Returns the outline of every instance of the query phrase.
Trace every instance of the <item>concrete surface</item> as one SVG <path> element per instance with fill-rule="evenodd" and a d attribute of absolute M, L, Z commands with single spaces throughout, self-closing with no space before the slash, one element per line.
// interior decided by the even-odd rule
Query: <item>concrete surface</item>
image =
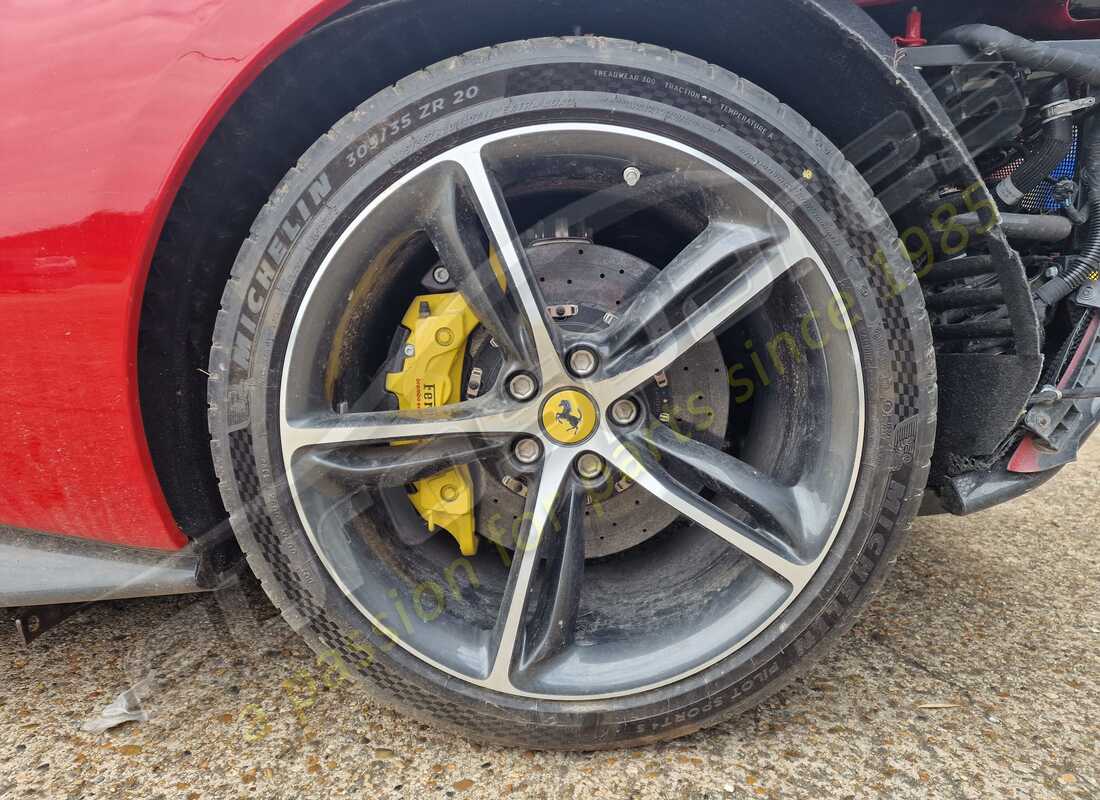
<path fill-rule="evenodd" d="M 119 602 L 91 607 L 26 650 L 7 634 L 0 636 L 0 799 L 39 795 L 52 798 L 417 797 L 807 797 L 1100 797 L 1100 558 L 1098 554 L 1100 442 L 1078 463 L 1031 497 L 969 519 L 921 519 L 885 590 L 853 630 L 812 673 L 754 712 L 683 740 L 642 750 L 584 755 L 534 753 L 483 747 L 440 734 L 379 707 L 358 690 L 332 681 L 254 592 L 247 607 L 220 605 L 213 597 Z M 144 701 L 151 718 L 104 734 L 82 733 L 79 726 L 152 667 L 157 675 Z"/>

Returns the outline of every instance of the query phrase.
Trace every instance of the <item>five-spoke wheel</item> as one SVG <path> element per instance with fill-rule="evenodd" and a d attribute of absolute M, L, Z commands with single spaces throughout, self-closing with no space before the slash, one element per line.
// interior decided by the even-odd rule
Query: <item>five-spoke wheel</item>
<path fill-rule="evenodd" d="M 328 664 L 367 683 L 388 702 L 469 736 L 531 747 L 599 748 L 683 734 L 759 702 L 790 678 L 851 620 L 884 573 L 920 501 L 933 436 L 935 383 L 924 302 L 890 223 L 861 179 L 822 135 L 750 83 L 682 54 L 628 42 L 582 37 L 514 43 L 452 59 L 377 95 L 316 142 L 270 199 L 237 259 L 210 355 L 213 456 L 238 540 L 275 603 Z"/>

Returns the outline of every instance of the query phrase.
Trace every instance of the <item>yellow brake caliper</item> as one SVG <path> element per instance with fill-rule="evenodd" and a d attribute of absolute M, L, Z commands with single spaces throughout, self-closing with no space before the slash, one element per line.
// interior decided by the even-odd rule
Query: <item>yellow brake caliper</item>
<path fill-rule="evenodd" d="M 455 403 L 460 400 L 464 354 L 467 338 L 479 322 L 460 293 L 419 295 L 413 300 L 402 320 L 402 325 L 409 330 L 403 370 L 387 374 L 386 388 L 397 396 L 400 409 L 418 409 Z M 460 465 L 415 482 L 410 500 L 431 531 L 443 527 L 456 539 L 463 555 L 473 556 L 477 549 L 473 503 L 473 487 L 469 467 Z M 407 445 L 416 442 L 406 441 L 394 444 Z"/>

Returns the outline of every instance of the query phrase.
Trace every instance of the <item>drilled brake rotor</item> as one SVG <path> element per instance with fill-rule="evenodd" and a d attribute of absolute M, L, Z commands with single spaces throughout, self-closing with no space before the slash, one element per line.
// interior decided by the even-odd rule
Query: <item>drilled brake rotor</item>
<path fill-rule="evenodd" d="M 530 262 L 554 322 L 573 331 L 599 331 L 629 304 L 631 298 L 657 275 L 657 268 L 627 253 L 578 239 L 543 241 L 528 248 Z M 647 385 L 642 395 L 653 418 L 665 421 L 680 432 L 720 447 L 726 432 L 729 397 L 723 355 L 713 335 L 704 340 Z M 678 513 L 617 473 L 612 488 L 601 493 L 597 502 L 589 503 L 584 523 L 587 558 L 596 558 L 627 550 L 657 534 L 675 520 Z M 506 464 L 478 464 L 472 468 L 478 496 L 477 511 L 477 533 L 504 546 L 512 546 L 514 526 L 523 513 L 525 485 L 520 476 L 508 473 Z M 498 376 L 500 356 L 481 330 L 470 338 L 464 399 L 483 390 Z"/>

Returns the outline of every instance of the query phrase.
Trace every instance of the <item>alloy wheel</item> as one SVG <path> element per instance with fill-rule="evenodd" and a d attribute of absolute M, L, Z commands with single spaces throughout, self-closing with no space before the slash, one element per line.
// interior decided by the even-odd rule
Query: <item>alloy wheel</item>
<path fill-rule="evenodd" d="M 281 445 L 290 493 L 313 546 L 336 584 L 364 615 L 412 655 L 460 680 L 511 695 L 562 700 L 628 696 L 682 679 L 729 655 L 758 635 L 798 598 L 825 559 L 852 498 L 864 432 L 862 372 L 843 297 L 808 239 L 784 210 L 741 175 L 696 149 L 646 131 L 595 123 L 561 123 L 510 129 L 453 146 L 382 189 L 355 216 L 318 265 L 294 320 L 281 381 Z M 420 247 L 431 254 L 386 271 L 387 288 L 370 287 L 376 296 L 411 298 L 440 276 L 471 310 L 495 360 L 458 402 L 412 410 L 391 407 L 377 387 L 394 360 L 378 355 L 354 392 L 341 397 L 331 372 L 335 341 L 345 347 L 353 321 L 379 311 L 364 301 L 363 267 Z M 459 465 L 472 468 L 480 506 L 508 495 L 521 509 L 509 530 L 493 537 L 468 564 L 454 571 L 454 543 L 438 532 L 428 539 L 387 535 L 409 484 Z M 808 336 L 781 376 L 756 373 L 759 388 L 751 404 L 730 402 L 734 352 L 744 357 L 756 316 L 799 313 Z M 604 251 L 574 225 L 611 228 L 647 209 L 670 207 L 694 221 L 681 232 L 683 246 L 669 256 Z M 613 292 L 583 314 L 558 311 L 584 306 L 597 290 L 569 297 L 569 285 L 552 290 L 554 265 L 589 250 L 584 276 L 606 269 L 623 275 Z M 635 501 L 656 521 L 641 540 L 600 546 L 585 529 L 608 528 Z M 683 373 L 708 375 L 678 389 L 710 412 L 711 423 L 679 426 L 659 395 Z M 842 325 L 825 337 L 825 307 Z M 479 529 L 490 515 L 478 508 Z M 763 341 L 750 355 L 770 352 Z"/>

